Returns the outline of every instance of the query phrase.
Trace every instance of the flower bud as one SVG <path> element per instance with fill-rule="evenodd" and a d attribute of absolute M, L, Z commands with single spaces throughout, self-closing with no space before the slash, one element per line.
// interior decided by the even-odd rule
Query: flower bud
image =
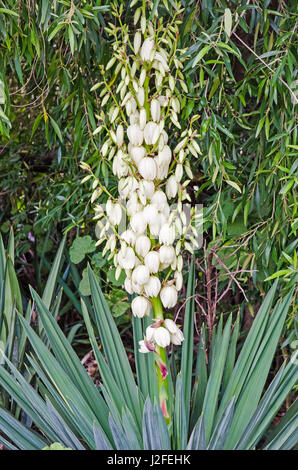
<path fill-rule="evenodd" d="M 170 336 L 172 344 L 179 346 L 180 346 L 183 340 L 184 340 L 184 336 L 181 330 L 178 328 L 175 334 L 170 334 Z"/>
<path fill-rule="evenodd" d="M 175 176 L 172 175 L 167 181 L 166 186 L 166 192 L 167 196 L 169 199 L 173 198 L 177 195 L 178 185 Z"/>
<path fill-rule="evenodd" d="M 142 108 L 144 105 L 145 97 L 144 88 L 141 87 L 138 91 L 137 94 L 137 99 L 139 103 L 139 104 Z"/>
<path fill-rule="evenodd" d="M 140 146 L 132 146 L 130 149 L 130 154 L 132 159 L 135 163 L 138 167 L 138 165 L 143 158 L 144 158 L 146 154 L 146 150 L 144 147 Z"/>
<path fill-rule="evenodd" d="M 143 68 L 140 74 L 139 83 L 140 86 L 142 87 L 145 81 L 146 77 L 146 70 L 147 69 Z"/>
<path fill-rule="evenodd" d="M 155 188 L 153 181 L 142 180 L 139 184 L 140 190 L 142 190 L 144 193 L 146 197 L 150 199 L 153 196 Z"/>
<path fill-rule="evenodd" d="M 126 269 L 133 269 L 135 265 L 135 254 L 132 248 L 128 246 L 125 250 L 121 249 L 118 254 L 118 263 L 121 268 Z"/>
<path fill-rule="evenodd" d="M 134 291 L 131 280 L 127 277 L 126 278 L 124 282 L 124 287 L 127 292 L 132 295 L 134 292 Z"/>
<path fill-rule="evenodd" d="M 139 31 L 135 33 L 134 40 L 134 50 L 135 54 L 138 54 L 141 44 L 142 36 L 141 38 L 141 34 Z"/>
<path fill-rule="evenodd" d="M 157 208 L 154 204 L 148 204 L 143 210 L 143 214 L 147 224 L 149 224 L 157 222 L 157 220 L 159 216 Z"/>
<path fill-rule="evenodd" d="M 146 255 L 149 251 L 151 247 L 151 242 L 149 238 L 145 235 L 140 235 L 142 236 L 137 237 L 135 245 L 135 249 L 137 254 L 142 257 L 145 257 Z"/>
<path fill-rule="evenodd" d="M 142 145 L 143 139 L 143 132 L 137 124 L 132 124 L 134 125 L 130 125 L 127 129 L 127 134 L 128 138 L 132 145 L 137 146 L 138 146 Z"/>
<path fill-rule="evenodd" d="M 176 280 L 175 284 L 177 291 L 180 291 L 183 285 L 183 277 L 181 273 L 181 272 L 176 271 L 174 275 L 175 280 Z"/>
<path fill-rule="evenodd" d="M 142 212 L 135 212 L 131 217 L 130 223 L 132 230 L 138 234 L 141 234 L 145 232 L 147 224 Z"/>
<path fill-rule="evenodd" d="M 116 133 L 116 142 L 119 148 L 123 143 L 124 135 L 124 130 L 122 124 L 118 125 Z"/>
<path fill-rule="evenodd" d="M 158 252 L 153 251 L 149 251 L 151 252 L 147 253 L 144 259 L 145 264 L 148 268 L 150 272 L 151 273 L 157 273 L 159 269 L 159 262 L 160 264 L 159 256 Z"/>
<path fill-rule="evenodd" d="M 156 190 L 151 199 L 151 203 L 155 205 L 160 210 L 162 210 L 162 206 L 163 208 L 167 203 L 167 199 L 165 193 L 161 190 Z"/>
<path fill-rule="evenodd" d="M 144 42 L 142 46 L 140 54 L 143 61 L 150 61 L 151 55 L 152 50 L 153 52 L 154 44 L 154 40 L 150 38 L 147 38 Z"/>
<path fill-rule="evenodd" d="M 125 241 L 128 245 L 134 246 L 136 238 L 136 236 L 134 232 L 132 230 L 128 229 L 121 234 L 120 239 Z"/>
<path fill-rule="evenodd" d="M 151 112 L 152 120 L 155 122 L 159 122 L 160 118 L 160 105 L 158 100 L 156 99 L 152 99 L 150 107 L 151 108 Z"/>
<path fill-rule="evenodd" d="M 160 134 L 160 130 L 158 125 L 155 123 L 151 121 L 149 121 L 146 125 L 144 129 L 144 138 L 147 145 L 155 145 L 158 139 Z"/>
<path fill-rule="evenodd" d="M 174 242 L 176 234 L 175 233 L 175 227 L 166 223 L 160 228 L 159 239 L 160 243 L 167 245 L 172 245 Z"/>
<path fill-rule="evenodd" d="M 136 317 L 141 318 L 150 313 L 151 305 L 150 301 L 146 298 L 142 296 L 138 296 L 133 299 L 131 306 L 133 315 Z"/>
<path fill-rule="evenodd" d="M 142 285 L 146 284 L 149 280 L 150 275 L 149 270 L 146 265 L 139 265 L 133 270 L 132 275 L 132 281 L 137 284 Z"/>
<path fill-rule="evenodd" d="M 117 204 L 108 204 L 108 203 L 112 201 L 109 200 L 106 207 L 106 209 L 107 215 L 109 220 L 112 225 L 117 225 L 120 223 L 122 216 L 122 210 L 120 204 L 116 203 Z"/>
<path fill-rule="evenodd" d="M 177 291 L 175 287 L 173 286 L 166 286 L 161 289 L 160 294 L 161 301 L 164 307 L 167 308 L 172 308 L 176 305 L 178 297 Z"/>
<path fill-rule="evenodd" d="M 183 176 L 183 168 L 182 164 L 178 164 L 176 167 L 175 176 L 178 183 L 180 182 Z"/>
<path fill-rule="evenodd" d="M 160 62 L 162 66 L 165 71 L 168 71 L 169 69 L 166 59 L 158 52 L 156 52 L 154 56 L 154 59 Z"/>
<path fill-rule="evenodd" d="M 164 245 L 160 247 L 159 252 L 159 258 L 161 263 L 165 265 L 170 266 L 173 262 L 175 258 L 175 250 L 173 246 L 168 246 Z"/>
<path fill-rule="evenodd" d="M 140 128 L 143 130 L 145 127 L 147 119 L 146 111 L 143 107 L 140 111 L 140 115 L 139 120 L 140 124 Z"/>
<path fill-rule="evenodd" d="M 156 328 L 152 327 L 148 327 L 146 330 L 146 337 L 148 341 L 152 341 L 156 343 L 159 346 L 164 348 L 170 344 L 170 335 L 167 329 L 163 327 L 158 327 Z"/>
<path fill-rule="evenodd" d="M 175 334 L 179 329 L 174 321 L 170 319 L 166 319 L 164 323 L 166 327 L 170 334 Z"/>
<path fill-rule="evenodd" d="M 161 283 L 158 277 L 154 276 L 150 276 L 149 281 L 144 285 L 144 289 L 147 296 L 153 298 L 153 297 L 157 297 L 160 291 L 161 287 Z"/>
<path fill-rule="evenodd" d="M 149 157 L 144 157 L 140 162 L 138 166 L 138 169 L 142 177 L 147 180 L 154 180 L 156 177 L 157 167 L 156 169 L 156 164 L 153 158 Z"/>

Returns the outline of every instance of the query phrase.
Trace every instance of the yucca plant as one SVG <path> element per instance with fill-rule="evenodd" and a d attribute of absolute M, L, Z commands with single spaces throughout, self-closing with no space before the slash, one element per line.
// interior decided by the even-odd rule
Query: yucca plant
<path fill-rule="evenodd" d="M 116 326 L 94 274 L 90 268 L 88 272 L 92 293 L 93 311 L 96 325 L 92 324 L 86 305 L 82 302 L 83 313 L 100 376 L 100 384 L 96 387 L 44 302 L 32 288 L 32 297 L 38 309 L 40 321 L 47 338 L 41 339 L 24 317 L 18 316 L 32 347 L 32 352 L 26 358 L 38 377 L 38 390 L 31 386 L 7 357 L 0 369 L 0 385 L 21 408 L 40 434 L 21 423 L 10 413 L 4 409 L 0 408 L 0 441 L 9 449 L 41 449 L 55 442 L 72 449 L 165 449 L 254 449 L 266 435 L 265 449 L 290 449 L 295 445 L 297 422 L 297 401 L 293 404 L 273 433 L 267 435 L 267 429 L 297 380 L 298 367 L 291 363 L 284 363 L 269 386 L 265 387 L 268 375 L 291 299 L 291 292 L 272 307 L 276 292 L 277 282 L 269 291 L 243 344 L 239 345 L 239 320 L 232 326 L 231 316 L 225 325 L 220 321 L 214 333 L 207 365 L 203 327 L 198 353 L 193 353 L 194 279 L 194 262 L 189 275 L 184 327 L 185 338 L 180 361 L 172 353 L 168 362 L 169 377 L 168 384 L 170 423 L 167 424 L 159 404 L 157 376 L 152 366 L 154 362 L 153 351 L 145 355 L 138 351 L 138 343 L 143 333 L 139 319 L 133 319 L 134 335 L 136 378 L 133 373 Z M 99 346 L 95 330 L 99 333 L 102 350 Z M 46 341 L 50 344 L 52 352 L 47 348 Z"/>

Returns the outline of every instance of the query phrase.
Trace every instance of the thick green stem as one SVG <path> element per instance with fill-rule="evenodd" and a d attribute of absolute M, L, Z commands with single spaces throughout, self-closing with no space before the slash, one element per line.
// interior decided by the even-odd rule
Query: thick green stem
<path fill-rule="evenodd" d="M 166 352 L 166 348 L 157 347 L 156 364 L 156 370 L 158 379 L 159 399 L 160 405 L 165 416 L 167 424 L 171 420 L 168 416 L 167 408 L 168 396 L 168 377 L 163 378 L 162 371 L 157 362 L 161 362 L 167 368 Z M 151 301 L 153 306 L 154 318 L 160 320 L 164 320 L 162 303 L 159 296 L 151 299 Z"/>

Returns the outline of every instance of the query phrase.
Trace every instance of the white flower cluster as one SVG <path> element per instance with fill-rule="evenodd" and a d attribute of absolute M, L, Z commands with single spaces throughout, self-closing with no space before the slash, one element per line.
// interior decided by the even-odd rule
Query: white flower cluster
<path fill-rule="evenodd" d="M 147 327 L 145 340 L 139 341 L 139 351 L 143 353 L 147 353 L 155 350 L 155 345 L 163 348 L 169 346 L 171 343 L 175 345 L 180 345 L 184 339 L 183 333 L 182 332 L 173 320 L 169 319 L 163 320 L 156 320 L 152 326 Z"/>
<path fill-rule="evenodd" d="M 183 283 L 182 272 L 183 262 L 181 252 L 182 247 L 192 251 L 185 237 L 189 227 L 182 205 L 184 200 L 190 200 L 186 187 L 190 180 L 182 181 L 184 174 L 192 178 L 187 156 L 190 152 L 198 158 L 200 150 L 195 138 L 197 133 L 190 128 L 181 132 L 179 116 L 183 94 L 188 92 L 181 70 L 184 66 L 176 57 L 177 35 L 163 27 L 163 35 L 158 34 L 152 24 L 141 19 L 141 29 L 135 33 L 132 45 L 126 30 L 122 31 L 122 43 L 115 39 L 114 54 L 102 75 L 116 63 L 115 76 L 122 77 L 114 92 L 106 82 L 101 96 L 103 107 L 112 98 L 108 116 L 108 126 L 104 124 L 108 136 L 101 148 L 102 157 L 112 162 L 112 170 L 118 181 L 119 200 L 109 196 L 105 212 L 99 204 L 95 207 L 99 238 L 98 244 L 107 241 L 102 254 L 110 250 L 116 269 L 117 278 L 123 269 L 127 275 L 123 286 L 129 294 L 137 294 L 132 303 L 132 311 L 135 316 L 141 318 L 149 314 L 152 306 L 150 299 L 160 296 L 162 304 L 165 308 L 175 307 Z M 169 343 L 180 344 L 183 338 L 182 332 L 166 326 L 148 328 L 146 336 L 149 342 L 163 347 Z M 122 234 L 118 228 L 125 209 L 130 225 Z M 172 152 L 169 142 L 169 132 L 174 133 L 177 144 Z M 95 200 L 103 191 L 96 186 L 101 182 L 97 179 L 93 187 Z M 115 232 L 107 237 L 107 231 L 111 228 Z M 175 203 L 175 209 L 171 210 L 169 203 Z M 118 31 L 111 29 L 116 39 Z M 106 116 L 102 116 L 102 122 L 106 122 Z M 173 66 L 176 73 L 170 73 Z M 101 132 L 102 126 L 94 132 Z"/>

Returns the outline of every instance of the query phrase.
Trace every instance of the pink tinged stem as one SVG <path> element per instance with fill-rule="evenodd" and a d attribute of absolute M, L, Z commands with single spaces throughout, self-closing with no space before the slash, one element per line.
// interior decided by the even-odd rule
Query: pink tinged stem
<path fill-rule="evenodd" d="M 158 361 L 158 366 L 161 372 L 162 378 L 163 381 L 167 376 L 168 374 L 168 370 L 166 366 L 162 361 Z"/>
<path fill-rule="evenodd" d="M 167 410 L 166 400 L 162 400 L 160 404 L 163 415 L 165 418 L 169 418 L 169 416 Z"/>

